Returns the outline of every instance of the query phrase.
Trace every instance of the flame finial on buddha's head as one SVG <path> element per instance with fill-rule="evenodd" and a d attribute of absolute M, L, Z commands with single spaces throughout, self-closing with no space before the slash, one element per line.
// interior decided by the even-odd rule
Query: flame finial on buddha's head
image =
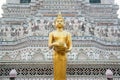
<path fill-rule="evenodd" d="M 55 22 L 57 19 L 63 19 L 64 22 L 64 18 L 62 16 L 61 12 L 59 12 L 56 19 L 55 18 Z"/>

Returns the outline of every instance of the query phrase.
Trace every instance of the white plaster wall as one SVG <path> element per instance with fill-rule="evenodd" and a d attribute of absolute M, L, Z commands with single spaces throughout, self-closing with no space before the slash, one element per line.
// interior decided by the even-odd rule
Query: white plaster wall
<path fill-rule="evenodd" d="M 18 3 L 19 5 L 20 1 L 21 0 L 6 0 L 7 5 L 9 3 Z"/>
<path fill-rule="evenodd" d="M 89 0 L 82 0 L 85 1 L 87 3 L 89 3 Z"/>
<path fill-rule="evenodd" d="M 36 0 L 31 0 L 31 2 L 36 2 Z"/>
<path fill-rule="evenodd" d="M 114 0 L 101 0 L 101 4 L 114 4 Z"/>

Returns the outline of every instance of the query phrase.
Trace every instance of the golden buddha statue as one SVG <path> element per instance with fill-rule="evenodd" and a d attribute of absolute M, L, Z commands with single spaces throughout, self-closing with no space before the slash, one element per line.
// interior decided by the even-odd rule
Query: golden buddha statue
<path fill-rule="evenodd" d="M 67 60 L 66 53 L 70 51 L 71 51 L 72 47 L 72 45 L 71 34 L 68 32 L 64 30 L 63 29 L 65 25 L 64 19 L 61 14 L 60 12 L 54 22 L 56 29 L 55 31 L 50 32 L 49 37 L 48 45 L 50 49 L 53 49 L 53 62 L 54 76 L 54 80 L 66 80 L 66 68 Z"/>

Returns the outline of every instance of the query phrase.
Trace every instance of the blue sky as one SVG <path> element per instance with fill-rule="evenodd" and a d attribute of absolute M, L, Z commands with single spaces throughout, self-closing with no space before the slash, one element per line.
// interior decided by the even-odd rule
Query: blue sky
<path fill-rule="evenodd" d="M 0 17 L 2 17 L 2 15 L 1 15 L 3 12 L 1 8 L 1 4 L 2 6 L 5 2 L 6 4 L 6 0 L 1 0 L 0 3 Z M 119 5 L 119 9 L 120 7 L 120 0 L 115 0 L 115 4 L 118 4 Z M 118 16 L 120 19 L 120 9 L 118 11 L 119 16 Z"/>

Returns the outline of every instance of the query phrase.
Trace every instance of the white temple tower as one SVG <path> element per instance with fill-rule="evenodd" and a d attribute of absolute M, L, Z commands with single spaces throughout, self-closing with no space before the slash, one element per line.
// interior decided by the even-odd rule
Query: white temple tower
<path fill-rule="evenodd" d="M 84 64 L 90 66 L 88 67 L 83 65 L 82 69 L 89 70 L 91 70 L 90 76 L 94 74 L 92 73 L 93 69 L 96 71 L 95 75 L 103 75 L 104 72 L 107 67 L 116 69 L 115 71 L 120 70 L 120 68 L 116 67 L 114 68 L 114 65 L 120 66 L 119 64 L 120 60 L 120 20 L 119 22 L 117 11 L 119 7 L 114 2 L 114 0 L 6 0 L 6 5 L 5 3 L 2 7 L 3 11 L 4 11 L 3 16 L 0 20 L 0 62 L 10 62 L 13 66 L 12 62 L 18 63 L 17 68 L 19 68 L 19 66 L 23 62 L 30 65 L 35 63 L 39 65 L 42 64 L 46 65 L 48 62 L 48 64 L 52 62 L 52 51 L 48 49 L 48 35 L 54 28 L 54 27 L 53 23 L 54 19 L 58 13 L 60 11 L 65 19 L 66 24 L 65 29 L 69 31 L 72 35 L 73 43 L 73 47 L 72 51 L 68 55 L 68 62 L 74 65 L 73 69 L 80 68 L 79 64 Z M 81 74 L 88 74 L 83 71 Z M 117 72 L 114 74 L 119 75 Z M 99 63 L 102 66 L 98 66 Z M 75 74 L 79 74 L 77 72 L 77 70 Z M 104 70 L 102 71 L 100 73 L 100 70 Z"/>

